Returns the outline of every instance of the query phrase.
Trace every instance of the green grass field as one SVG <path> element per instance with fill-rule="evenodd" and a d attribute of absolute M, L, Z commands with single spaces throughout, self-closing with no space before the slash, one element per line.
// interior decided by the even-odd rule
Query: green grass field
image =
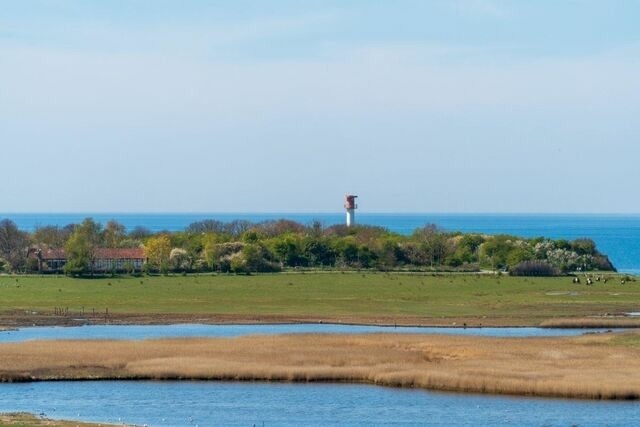
<path fill-rule="evenodd" d="M 31 311 L 42 313 L 53 312 L 55 307 L 69 308 L 69 312 L 103 312 L 108 309 L 109 313 L 203 315 L 292 316 L 326 319 L 343 317 L 370 319 L 380 318 L 393 319 L 456 319 L 475 318 L 504 319 L 505 324 L 519 325 L 536 324 L 551 318 L 583 317 L 640 310 L 640 282 L 628 282 L 622 286 L 619 280 L 611 280 L 606 285 L 599 282 L 592 286 L 573 284 L 571 278 L 529 278 L 487 275 L 424 275 L 367 273 L 339 273 L 269 274 L 246 276 L 222 275 L 127 277 L 88 279 L 47 276 L 0 276 L 0 312 Z"/>

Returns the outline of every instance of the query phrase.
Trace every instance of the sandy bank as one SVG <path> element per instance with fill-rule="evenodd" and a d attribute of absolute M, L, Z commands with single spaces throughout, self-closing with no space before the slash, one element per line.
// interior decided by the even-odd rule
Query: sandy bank
<path fill-rule="evenodd" d="M 640 335 L 601 334 L 570 338 L 535 338 L 517 339 L 447 336 L 401 335 L 309 335 L 260 336 L 225 339 L 180 339 L 131 342 L 123 341 L 38 341 L 0 345 L 0 379 L 4 381 L 19 381 L 89 379 L 195 379 L 199 380 L 360 382 L 391 386 L 457 391 L 601 399 L 638 399 L 640 391 Z"/>
<path fill-rule="evenodd" d="M 37 417 L 31 414 L 25 413 L 8 413 L 4 414 L 0 414 L 0 425 L 3 426 L 37 427 L 41 426 L 54 427 L 95 427 L 102 426 L 104 427 L 111 426 L 111 424 L 99 423 L 91 423 L 75 421 L 54 420 L 45 418 Z"/>

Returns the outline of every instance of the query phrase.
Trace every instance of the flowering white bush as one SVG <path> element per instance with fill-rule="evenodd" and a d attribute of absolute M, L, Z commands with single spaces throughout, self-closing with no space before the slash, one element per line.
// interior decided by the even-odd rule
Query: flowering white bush
<path fill-rule="evenodd" d="M 534 252 L 537 258 L 544 259 L 546 259 L 549 252 L 555 249 L 555 245 L 553 241 L 542 241 L 544 242 L 539 242 L 535 244 L 534 248 Z"/>

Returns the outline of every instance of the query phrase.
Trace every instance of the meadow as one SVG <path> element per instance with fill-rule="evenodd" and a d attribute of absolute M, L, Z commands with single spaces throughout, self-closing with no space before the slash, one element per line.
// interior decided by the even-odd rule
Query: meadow
<path fill-rule="evenodd" d="M 567 338 L 495 338 L 464 336 L 375 334 L 353 335 L 310 334 L 206 339 L 170 339 L 139 341 L 34 341 L 0 345 L 0 381 L 79 380 L 113 379 L 271 381 L 310 382 L 352 382 L 436 390 L 598 399 L 638 399 L 640 395 L 640 335 L 635 333 L 619 334 L 606 333 Z"/>
<path fill-rule="evenodd" d="M 572 277 L 535 278 L 502 276 L 490 274 L 453 274 L 437 275 L 421 273 L 316 272 L 245 275 L 195 275 L 123 277 L 80 279 L 61 276 L 0 276 L 0 326 L 44 324 L 94 323 L 108 321 L 135 323 L 202 322 L 281 322 L 314 321 L 365 323 L 477 326 L 484 325 L 520 326 L 545 324 L 559 327 L 567 322 L 575 326 L 606 326 L 638 324 L 635 320 L 618 317 L 627 312 L 639 311 L 640 284 L 632 280 L 622 284 L 619 278 L 596 282 L 590 286 L 572 283 Z"/>

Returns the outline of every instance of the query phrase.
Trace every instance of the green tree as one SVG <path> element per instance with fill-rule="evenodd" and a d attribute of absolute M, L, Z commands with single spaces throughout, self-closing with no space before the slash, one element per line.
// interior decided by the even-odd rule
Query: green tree
<path fill-rule="evenodd" d="M 309 262 L 313 266 L 334 266 L 336 259 L 336 254 L 327 238 L 323 238 L 315 235 L 312 235 L 304 240 L 302 251 L 303 255 Z"/>
<path fill-rule="evenodd" d="M 306 265 L 307 261 L 303 254 L 302 243 L 298 237 L 289 233 L 288 234 L 282 235 L 272 240 L 272 245 L 274 253 L 282 264 L 291 267 Z"/>
<path fill-rule="evenodd" d="M 377 256 L 375 252 L 371 250 L 368 246 L 363 244 L 358 247 L 358 256 L 357 254 L 358 262 L 358 267 L 369 268 L 373 266 L 377 259 Z"/>
<path fill-rule="evenodd" d="M 513 237 L 505 235 L 498 235 L 487 239 L 480 247 L 479 251 L 481 259 L 495 269 L 507 267 L 508 263 L 509 254 L 513 247 Z"/>
<path fill-rule="evenodd" d="M 509 267 L 511 267 L 527 261 L 533 260 L 534 256 L 533 250 L 525 246 L 522 245 L 511 248 L 507 256 L 507 263 Z"/>
<path fill-rule="evenodd" d="M 470 234 L 462 235 L 463 234 L 453 237 L 452 240 L 454 249 L 452 254 L 447 258 L 446 263 L 451 266 L 456 267 L 468 263 L 478 263 L 478 247 L 484 242 L 484 238 L 479 235 Z"/>
<path fill-rule="evenodd" d="M 144 246 L 145 257 L 146 257 L 150 267 L 154 270 L 164 274 L 168 273 L 171 250 L 171 240 L 166 234 L 162 234 L 149 238 Z"/>
<path fill-rule="evenodd" d="M 177 269 L 184 271 L 184 270 L 193 271 L 197 264 L 202 266 L 206 263 L 204 250 L 208 239 L 207 233 L 197 232 L 185 231 L 172 234 L 171 238 L 172 248 L 180 248 L 186 252 L 185 256 L 181 256 L 181 266 Z M 172 259 L 172 265 L 176 265 L 175 264 Z M 198 261 L 202 259 L 202 263 Z"/>
<path fill-rule="evenodd" d="M 341 264 L 351 266 L 359 266 L 359 246 L 352 235 L 347 237 L 339 238 L 334 241 L 334 249 Z"/>
<path fill-rule="evenodd" d="M 171 250 L 169 259 L 170 261 L 171 269 L 175 272 L 183 271 L 184 272 L 191 270 L 193 264 L 193 260 L 189 256 L 188 252 L 181 248 L 175 248 Z"/>
<path fill-rule="evenodd" d="M 260 241 L 262 236 L 261 236 L 260 232 L 261 231 L 256 228 L 251 228 L 243 233 L 241 239 L 244 243 L 254 244 Z"/>
<path fill-rule="evenodd" d="M 253 272 L 272 272 L 277 271 L 280 269 L 271 261 L 269 253 L 265 247 L 258 244 L 246 244 L 243 248 L 241 252 L 233 254 L 230 258 L 230 263 L 231 271 L 238 273 L 243 273 L 247 274 Z"/>
<path fill-rule="evenodd" d="M 406 256 L 400 244 L 400 239 L 394 236 L 387 236 L 380 239 L 377 243 L 376 253 L 377 253 L 376 257 L 378 261 L 378 268 L 385 269 L 389 269 L 394 268 L 406 261 Z"/>
<path fill-rule="evenodd" d="M 418 250 L 423 253 L 418 257 L 426 261 L 422 265 L 426 263 L 433 267 L 433 266 L 442 264 L 447 257 L 453 252 L 447 235 L 439 230 L 435 225 L 431 224 L 419 229 L 414 232 L 413 239 L 418 243 Z"/>
<path fill-rule="evenodd" d="M 95 258 L 95 251 L 102 244 L 101 235 L 101 225 L 90 218 L 86 218 L 81 224 L 75 227 L 65 245 L 65 249 L 67 260 L 64 268 L 65 274 L 77 275 L 81 275 L 89 273 L 93 274 L 93 269 Z"/>
<path fill-rule="evenodd" d="M 582 238 L 581 239 L 577 239 L 571 242 L 571 249 L 579 255 L 596 255 L 596 246 L 594 241 L 590 239 Z"/>
<path fill-rule="evenodd" d="M 212 233 L 206 233 L 203 238 L 203 258 L 208 268 L 213 271 L 219 269 L 220 265 L 220 259 L 222 255 L 220 248 L 221 241 L 219 238 L 219 234 L 211 232 Z"/>

